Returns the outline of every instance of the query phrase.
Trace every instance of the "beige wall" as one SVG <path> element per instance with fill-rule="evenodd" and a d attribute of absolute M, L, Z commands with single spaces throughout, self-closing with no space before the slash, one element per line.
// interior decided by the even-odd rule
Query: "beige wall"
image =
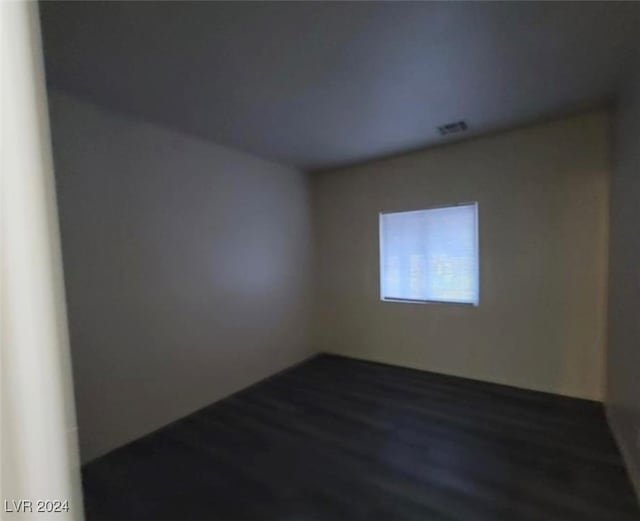
<path fill-rule="evenodd" d="M 603 394 L 609 173 L 606 112 L 597 112 L 560 121 L 319 174 L 313 175 L 314 217 L 317 244 L 314 344 L 317 349 L 361 358 L 580 397 L 601 399 Z M 480 306 L 392 303 L 379 301 L 378 262 L 378 211 L 417 209 L 465 201 L 479 201 L 480 261 Z"/>
<path fill-rule="evenodd" d="M 609 337 L 607 359 L 607 378 L 606 401 L 610 422 L 626 461 L 640 499 L 640 230 L 640 72 L 636 71 L 635 78 L 628 82 L 621 96 L 615 112 L 613 142 L 613 171 L 611 195 L 611 250 L 609 290 Z"/>
<path fill-rule="evenodd" d="M 51 97 L 52 122 L 77 406 L 82 459 L 89 460 L 309 356 L 308 327 L 310 224 L 307 178 L 300 172 L 176 132 L 103 111 L 56 92 Z"/>

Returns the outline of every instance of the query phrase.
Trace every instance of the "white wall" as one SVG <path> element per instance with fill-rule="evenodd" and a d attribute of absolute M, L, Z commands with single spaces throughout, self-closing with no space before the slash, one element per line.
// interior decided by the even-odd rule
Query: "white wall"
<path fill-rule="evenodd" d="M 607 359 L 607 378 L 606 403 L 611 426 L 620 446 L 640 499 L 640 229 L 640 70 L 626 85 L 615 111 L 613 143 L 613 170 L 611 194 L 611 248 L 609 294 L 609 333 Z"/>
<path fill-rule="evenodd" d="M 366 359 L 585 398 L 602 399 L 605 336 L 609 165 L 606 112 L 597 112 L 555 122 L 314 175 L 313 186 L 317 248 L 314 344 L 317 349 Z M 417 209 L 465 201 L 479 201 L 481 266 L 480 270 L 481 306 L 391 303 L 379 301 L 378 260 L 378 211 Z"/>
<path fill-rule="evenodd" d="M 104 111 L 56 92 L 50 98 L 71 338 L 82 460 L 87 461 L 305 358 L 311 353 L 308 332 L 310 225 L 307 177 L 298 171 L 163 128 Z"/>
<path fill-rule="evenodd" d="M 15 2 L 0 3 L 0 143 L 0 461 L 0 519 L 22 520 L 55 516 L 60 521 L 82 521 L 83 513 L 77 435 L 58 219 L 39 20 L 37 2 Z M 46 499 L 62 501 L 66 511 L 42 516 L 15 506 Z"/>

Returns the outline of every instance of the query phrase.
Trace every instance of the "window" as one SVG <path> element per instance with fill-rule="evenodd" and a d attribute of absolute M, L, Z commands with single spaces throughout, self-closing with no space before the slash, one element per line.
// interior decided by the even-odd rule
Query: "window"
<path fill-rule="evenodd" d="M 380 288 L 382 300 L 418 302 L 442 302 L 478 304 L 479 294 L 478 270 L 477 203 L 471 203 L 431 209 L 379 214 L 380 236 Z"/>

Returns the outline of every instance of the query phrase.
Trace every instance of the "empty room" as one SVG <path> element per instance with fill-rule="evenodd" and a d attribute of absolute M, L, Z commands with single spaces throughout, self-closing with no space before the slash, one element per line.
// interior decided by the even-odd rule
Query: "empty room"
<path fill-rule="evenodd" d="M 640 2 L 363 2 L 11 1 L 1 4 L 2 21 L 2 518 L 103 521 L 310 520 L 640 520 Z"/>

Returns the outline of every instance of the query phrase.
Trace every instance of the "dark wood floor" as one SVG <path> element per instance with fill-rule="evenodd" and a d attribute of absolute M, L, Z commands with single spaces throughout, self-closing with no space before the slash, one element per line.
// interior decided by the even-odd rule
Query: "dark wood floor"
<path fill-rule="evenodd" d="M 622 463 L 609 431 L 600 404 L 441 375 L 323 355 L 202 410 L 88 464 L 82 474 L 88 520 L 392 520 L 409 519 L 518 520 L 640 520 L 640 512 Z"/>

